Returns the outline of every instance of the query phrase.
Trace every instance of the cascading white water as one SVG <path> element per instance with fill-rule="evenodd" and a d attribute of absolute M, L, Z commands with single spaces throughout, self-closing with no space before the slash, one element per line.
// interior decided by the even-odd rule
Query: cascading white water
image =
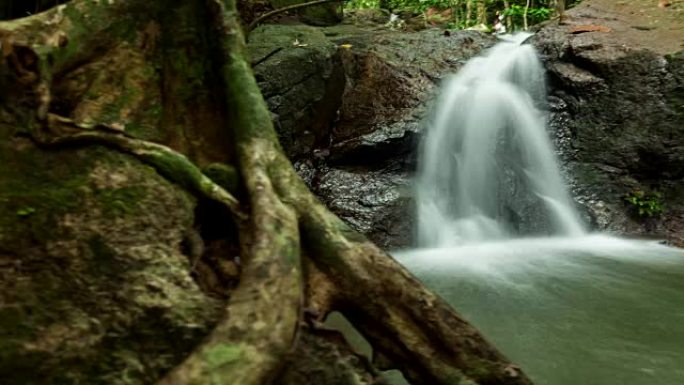
<path fill-rule="evenodd" d="M 545 94 L 542 68 L 531 45 L 520 45 L 527 36 L 519 35 L 497 45 L 482 56 L 471 60 L 457 75 L 446 81 L 422 149 L 417 190 L 419 248 L 394 254 L 396 258 L 433 289 L 437 291 L 540 385 L 684 385 L 684 251 L 651 242 L 630 240 L 585 233 L 560 177 L 553 150 L 545 129 L 543 109 Z"/>
<path fill-rule="evenodd" d="M 545 103 L 544 71 L 533 47 L 520 43 L 531 35 L 519 34 L 497 45 L 484 55 L 472 60 L 457 74 L 446 81 L 423 146 L 417 198 L 418 214 L 418 241 L 421 246 L 442 246 L 504 238 L 514 235 L 516 224 L 505 216 L 515 210 L 510 207 L 525 200 L 530 207 L 543 206 L 544 215 L 533 219 L 547 224 L 546 233 L 553 235 L 582 235 L 584 230 L 567 195 L 545 127 L 545 116 L 539 108 Z M 512 186 L 516 190 L 508 194 L 505 189 Z"/>

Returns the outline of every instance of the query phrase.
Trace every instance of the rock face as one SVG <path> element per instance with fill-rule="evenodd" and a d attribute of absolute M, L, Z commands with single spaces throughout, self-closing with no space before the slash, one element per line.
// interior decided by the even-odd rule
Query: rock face
<path fill-rule="evenodd" d="M 411 245 L 412 216 L 410 176 L 415 168 L 415 151 L 423 119 L 429 111 L 429 103 L 441 78 L 456 71 L 466 61 L 494 42 L 493 38 L 469 30 L 445 35 L 442 30 L 427 30 L 415 33 L 406 33 L 383 30 L 370 31 L 347 25 L 317 29 L 309 26 L 262 26 L 250 35 L 250 48 L 253 60 L 260 63 L 256 68 L 257 78 L 275 117 L 283 145 L 314 192 L 338 215 L 381 246 L 391 248 Z"/>
<path fill-rule="evenodd" d="M 327 146 L 329 142 L 329 130 L 336 116 L 344 87 L 344 76 L 340 58 L 336 45 L 328 39 L 320 29 L 308 26 L 265 25 L 251 32 L 249 38 L 249 47 L 256 78 L 273 116 L 281 143 L 291 159 L 295 159 L 311 153 L 313 149 Z"/>
<path fill-rule="evenodd" d="M 596 228 L 624 234 L 645 234 L 681 243 L 684 238 L 684 73 L 684 52 L 665 54 L 667 47 L 649 47 L 641 45 L 639 36 L 630 41 L 631 27 L 620 14 L 611 14 L 600 8 L 585 6 L 571 10 L 562 25 L 550 25 L 542 29 L 533 40 L 546 61 L 550 84 L 551 128 L 556 131 L 557 144 L 578 198 Z M 661 203 L 666 210 L 659 218 L 640 217 L 623 197 L 635 190 L 662 193 Z M 607 26 L 611 32 L 581 32 L 589 26 Z"/>

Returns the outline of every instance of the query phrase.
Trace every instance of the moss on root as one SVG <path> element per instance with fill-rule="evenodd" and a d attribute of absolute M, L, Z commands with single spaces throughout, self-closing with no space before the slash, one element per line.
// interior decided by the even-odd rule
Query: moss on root
<path fill-rule="evenodd" d="M 212 163 L 202 169 L 202 172 L 213 181 L 222 187 L 227 191 L 234 194 L 237 192 L 240 185 L 240 181 L 238 171 L 232 166 L 221 163 Z"/>

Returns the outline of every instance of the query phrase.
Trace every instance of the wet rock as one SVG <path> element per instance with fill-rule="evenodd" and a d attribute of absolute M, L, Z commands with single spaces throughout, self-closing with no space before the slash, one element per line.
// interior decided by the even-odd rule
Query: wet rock
<path fill-rule="evenodd" d="M 314 148 L 327 145 L 330 127 L 335 118 L 344 87 L 343 72 L 336 45 L 327 38 L 320 29 L 301 25 L 264 25 L 251 32 L 248 46 L 252 59 L 256 78 L 273 116 L 281 143 L 290 157 L 295 158 L 311 153 Z"/>
<path fill-rule="evenodd" d="M 339 36 L 335 39 L 339 44 L 348 44 L 352 47 L 341 54 L 346 76 L 346 84 L 337 122 L 332 132 L 332 143 L 331 156 L 334 161 L 343 163 L 361 160 L 365 163 L 374 162 L 394 156 L 405 156 L 416 147 L 416 136 L 423 127 L 422 121 L 429 111 L 429 101 L 433 99 L 439 83 L 444 76 L 454 72 L 470 58 L 494 42 L 494 38 L 472 31 L 463 31 L 445 36 L 442 30 L 433 29 L 414 33 L 387 32 L 372 34 L 350 34 Z"/>
<path fill-rule="evenodd" d="M 569 32 L 573 26 L 582 25 L 604 24 L 616 31 L 621 31 L 620 18 L 601 18 L 581 7 L 570 11 L 566 22 L 560 25 L 550 24 L 543 28 L 532 41 L 542 53 L 548 69 L 551 94 L 551 124 L 566 172 L 570 176 L 573 190 L 595 227 L 620 233 L 640 234 L 677 239 L 683 239 L 681 217 L 684 210 L 682 188 L 684 180 L 684 62 L 682 53 L 667 55 L 630 41 L 625 34 L 596 32 L 575 34 Z M 666 213 L 655 220 L 636 217 L 630 214 L 631 208 L 623 199 L 632 190 L 661 191 Z"/>
<path fill-rule="evenodd" d="M 470 58 L 494 42 L 493 38 L 473 32 L 459 32 L 445 37 L 441 30 L 427 30 L 416 33 L 404 33 L 389 31 L 370 34 L 338 27 L 333 37 L 338 44 L 351 46 L 340 51 L 345 73 L 345 86 L 338 119 L 331 132 L 331 146 L 324 160 L 330 167 L 319 167 L 312 188 L 334 212 L 382 247 L 395 248 L 410 246 L 413 238 L 413 211 L 410 182 L 415 169 L 416 153 L 425 117 L 430 113 L 430 102 L 434 97 L 441 79 L 459 68 Z"/>
<path fill-rule="evenodd" d="M 397 248 L 410 246 L 412 239 L 412 224 L 413 220 L 410 178 L 408 171 L 398 169 L 394 170 L 340 169 L 323 167 L 318 169 L 311 186 L 313 190 L 329 208 L 354 228 L 366 235 L 378 245 L 384 248 Z"/>

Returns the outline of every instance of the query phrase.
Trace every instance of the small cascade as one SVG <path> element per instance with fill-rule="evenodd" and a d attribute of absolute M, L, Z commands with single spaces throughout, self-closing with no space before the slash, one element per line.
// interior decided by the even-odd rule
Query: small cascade
<path fill-rule="evenodd" d="M 531 35 L 519 34 L 502 41 L 483 55 L 472 60 L 456 75 L 446 79 L 421 152 L 417 199 L 418 211 L 418 245 L 425 247 L 449 246 L 495 239 L 510 238 L 516 235 L 583 235 L 584 231 L 561 178 L 552 146 L 545 128 L 545 115 L 543 111 L 546 95 L 543 68 L 533 47 L 522 42 Z"/>
<path fill-rule="evenodd" d="M 471 60 L 457 75 L 447 79 L 423 144 L 417 190 L 419 248 L 396 253 L 398 260 L 450 303 L 532 378 L 536 385 L 574 385 L 579 384 L 620 385 L 684 384 L 684 251 L 649 241 L 629 240 L 585 232 L 564 185 L 545 126 L 545 90 L 543 69 L 531 45 L 522 44 L 529 35 L 518 35 L 501 42 L 480 57 Z"/>

